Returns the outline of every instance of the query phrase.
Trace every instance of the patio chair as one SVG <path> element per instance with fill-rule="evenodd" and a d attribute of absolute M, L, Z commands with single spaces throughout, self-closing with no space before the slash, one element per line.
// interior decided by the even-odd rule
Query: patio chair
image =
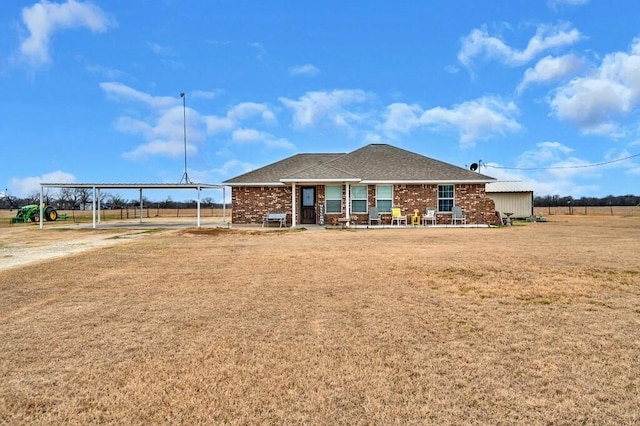
<path fill-rule="evenodd" d="M 466 217 L 463 213 L 462 208 L 458 206 L 454 206 L 452 209 L 452 224 L 456 224 L 457 223 L 462 224 L 466 224 Z"/>
<path fill-rule="evenodd" d="M 401 210 L 399 207 L 392 207 L 392 212 L 391 225 L 393 225 L 395 221 L 398 226 L 402 223 L 404 223 L 404 225 L 407 225 L 407 217 L 406 215 L 402 215 Z"/>
<path fill-rule="evenodd" d="M 497 211 L 495 212 L 500 224 L 502 225 L 506 225 L 506 218 L 501 211 Z"/>
<path fill-rule="evenodd" d="M 437 221 L 436 214 L 436 209 L 431 207 L 426 208 L 426 212 L 422 217 L 422 225 L 426 227 L 427 224 L 436 225 Z"/>
<path fill-rule="evenodd" d="M 379 212 L 377 207 L 370 207 L 369 209 L 368 224 L 370 227 L 372 224 L 372 222 L 376 222 L 381 225 L 381 216 Z"/>

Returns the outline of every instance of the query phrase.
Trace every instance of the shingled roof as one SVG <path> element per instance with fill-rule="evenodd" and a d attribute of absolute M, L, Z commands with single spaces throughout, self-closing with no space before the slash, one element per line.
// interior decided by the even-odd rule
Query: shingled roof
<path fill-rule="evenodd" d="M 370 144 L 350 153 L 330 154 L 298 154 L 228 180 L 223 183 L 233 186 L 250 185 L 279 185 L 295 182 L 350 182 L 373 183 L 383 182 L 394 183 L 417 183 L 454 182 L 475 183 L 492 182 L 494 178 L 402 149 L 386 144 Z"/>

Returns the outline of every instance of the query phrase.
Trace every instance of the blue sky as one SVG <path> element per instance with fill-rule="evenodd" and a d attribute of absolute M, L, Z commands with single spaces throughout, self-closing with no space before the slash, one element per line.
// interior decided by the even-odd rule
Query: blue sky
<path fill-rule="evenodd" d="M 153 183 L 180 182 L 184 171 L 184 117 L 186 112 L 188 178 L 193 182 L 216 183 L 300 152 L 349 152 L 369 143 L 387 143 L 463 167 L 480 160 L 482 173 L 504 180 L 524 180 L 540 195 L 604 196 L 640 193 L 640 5 L 634 0 L 581 0 L 319 1 L 218 1 L 214 0 L 64 1 L 9 1 L 0 10 L 0 81 L 2 86 L 0 140 L 3 161 L 0 166 L 0 188 L 18 197 L 38 191 L 40 182 Z"/>

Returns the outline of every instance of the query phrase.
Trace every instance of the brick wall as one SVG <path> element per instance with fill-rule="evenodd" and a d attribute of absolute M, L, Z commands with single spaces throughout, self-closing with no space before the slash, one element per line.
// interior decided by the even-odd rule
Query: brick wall
<path fill-rule="evenodd" d="M 494 223 L 495 215 L 494 201 L 486 196 L 484 184 L 458 184 L 454 186 L 454 193 L 455 197 L 454 204 L 462 208 L 467 219 L 467 224 L 483 224 Z M 413 215 L 416 208 L 421 216 L 424 213 L 427 207 L 433 207 L 437 209 L 438 203 L 438 184 L 431 184 L 409 185 L 403 184 L 394 186 L 394 205 L 400 207 L 403 215 Z M 451 224 L 451 213 L 436 213 L 437 224 Z M 389 223 L 392 216 L 388 215 Z"/>
<path fill-rule="evenodd" d="M 291 187 L 287 186 L 269 187 L 250 187 L 232 187 L 232 222 L 240 224 L 250 224 L 254 223 L 261 224 L 263 218 L 270 212 L 284 212 L 288 214 L 286 222 L 291 223 Z"/>
<path fill-rule="evenodd" d="M 277 187 L 232 187 L 232 222 L 240 224 L 261 223 L 263 217 L 269 212 L 286 212 L 288 216 L 288 223 L 291 223 L 291 187 L 287 186 Z M 484 184 L 457 184 L 454 189 L 455 197 L 455 205 L 462 207 L 469 224 L 481 224 L 496 223 L 495 206 L 493 200 L 486 196 Z M 416 208 L 422 216 L 428 206 L 437 207 L 437 184 L 409 185 L 394 185 L 394 205 L 401 207 L 403 214 L 411 216 Z M 451 213 L 437 213 L 437 224 L 451 224 Z M 317 204 L 325 204 L 325 193 L 323 185 L 317 185 Z M 375 185 L 368 185 L 369 206 L 375 205 Z M 339 217 L 343 218 L 344 214 L 325 214 L 325 224 L 330 224 Z M 367 214 L 353 214 L 358 217 L 357 223 L 367 223 L 368 218 Z M 382 214 L 382 222 L 388 224 L 391 220 L 391 214 Z M 299 200 L 299 186 L 296 186 L 297 200 Z"/>

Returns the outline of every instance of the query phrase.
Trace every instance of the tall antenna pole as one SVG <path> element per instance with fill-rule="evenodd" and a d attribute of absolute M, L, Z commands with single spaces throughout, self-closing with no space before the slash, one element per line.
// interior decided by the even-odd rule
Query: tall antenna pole
<path fill-rule="evenodd" d="M 180 94 L 180 95 L 183 100 L 183 120 L 184 128 L 183 126 L 184 144 L 184 173 L 181 179 L 180 183 L 184 183 L 188 184 L 191 183 L 188 177 L 187 170 L 187 148 L 186 125 L 186 96 L 184 92 Z"/>

